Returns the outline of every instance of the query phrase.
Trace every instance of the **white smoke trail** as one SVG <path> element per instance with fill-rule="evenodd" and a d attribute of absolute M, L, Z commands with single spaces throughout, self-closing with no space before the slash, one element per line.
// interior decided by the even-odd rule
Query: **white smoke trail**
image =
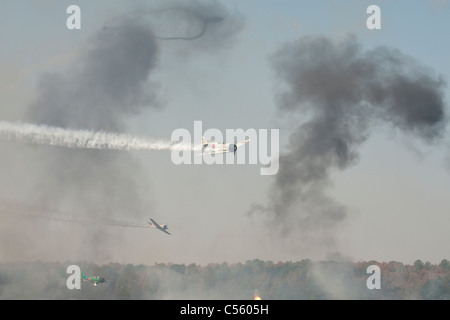
<path fill-rule="evenodd" d="M 0 214 L 8 214 L 17 216 L 18 215 L 25 217 L 29 217 L 64 222 L 84 224 L 95 224 L 119 227 L 138 228 L 153 228 L 154 226 L 147 224 L 115 220 L 111 219 L 91 218 L 84 216 L 75 216 L 64 212 L 53 210 L 29 206 L 24 204 L 4 202 L 0 204 Z"/>
<path fill-rule="evenodd" d="M 29 216 L 51 220 L 59 221 L 64 222 L 84 224 L 95 224 L 111 226 L 119 227 L 132 228 L 152 228 L 152 226 L 148 224 L 143 224 L 124 221 L 121 221 L 109 219 L 91 219 L 84 217 L 76 217 L 64 215 L 60 216 L 54 215 L 51 216 L 42 214 L 29 214 Z"/>
<path fill-rule="evenodd" d="M 0 139 L 11 141 L 16 141 L 34 144 L 57 146 L 77 149 L 118 150 L 192 150 L 192 146 L 185 144 L 173 144 L 171 141 L 157 140 L 125 134 L 112 133 L 102 131 L 98 132 L 87 130 L 68 129 L 27 123 L 0 121 Z"/>

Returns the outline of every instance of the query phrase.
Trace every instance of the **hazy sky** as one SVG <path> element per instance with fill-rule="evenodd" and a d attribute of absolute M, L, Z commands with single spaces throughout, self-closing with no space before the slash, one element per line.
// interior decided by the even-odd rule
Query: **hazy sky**
<path fill-rule="evenodd" d="M 0 2 L 0 120 L 29 122 L 82 129 L 115 131 L 168 140 L 177 127 L 193 131 L 194 120 L 203 120 L 203 129 L 280 129 L 280 150 L 287 162 L 280 162 L 280 176 L 260 176 L 260 165 L 173 165 L 169 151 L 85 151 L 0 141 L 0 206 L 9 207 L 0 214 L 0 261 L 29 260 L 91 260 L 97 264 L 112 261 L 131 263 L 171 262 L 175 263 L 244 262 L 255 258 L 276 261 L 344 257 L 356 261 L 364 260 L 413 262 L 416 258 L 435 263 L 449 257 L 450 226 L 450 135 L 445 127 L 448 111 L 450 1 L 300 1 L 296 0 L 172 1 L 174 7 L 188 8 L 180 20 L 167 12 L 135 16 L 148 30 L 118 16 L 138 10 L 142 12 L 168 7 L 166 1 L 128 1 L 4 0 Z M 326 149 L 315 157 L 307 155 L 305 132 L 311 118 L 321 119 L 318 110 L 336 110 L 335 104 L 347 113 L 348 97 L 340 99 L 341 92 L 349 93 L 348 83 L 359 97 L 350 111 L 357 119 L 341 121 L 351 137 L 347 139 L 349 162 L 324 161 L 328 154 L 326 135 L 314 141 L 314 147 Z M 33 208 L 43 208 L 54 217 L 58 212 L 100 220 L 112 219 L 144 224 L 150 217 L 169 225 L 170 237 L 155 230 L 72 223 L 28 217 Z M 328 62 L 343 61 L 351 65 L 353 52 L 355 60 L 373 68 L 372 72 L 360 73 L 350 82 L 348 73 L 325 74 L 312 90 L 288 87 L 294 84 L 311 85 L 302 72 L 342 70 L 339 65 L 326 68 Z M 380 77 L 378 68 L 386 68 L 384 95 L 392 94 L 388 83 L 403 75 L 406 85 L 400 96 L 373 98 L 370 90 L 360 98 L 355 86 L 372 88 L 371 78 Z M 193 35 L 201 29 L 200 17 L 225 16 L 218 25 L 208 24 L 203 37 L 190 41 L 164 41 L 153 37 Z M 66 29 L 66 8 L 73 3 L 81 7 L 81 30 Z M 381 6 L 381 30 L 366 29 L 367 9 L 372 3 Z M 326 176 L 313 181 L 299 178 L 290 185 L 284 182 L 319 162 L 325 166 L 317 169 Z M 382 100 L 388 106 L 383 114 L 359 115 L 361 107 Z M 425 122 L 431 108 L 424 96 L 437 102 L 444 112 L 436 122 Z M 289 95 L 292 106 L 283 105 L 283 94 L 298 89 L 303 95 Z M 421 131 L 438 123 L 439 132 L 431 138 Z M 319 62 L 307 51 L 320 44 L 325 49 L 312 52 L 325 61 Z M 329 209 L 346 214 L 329 220 Z M 324 78 L 333 95 L 324 98 Z M 417 114 L 408 112 L 417 101 Z M 363 131 L 356 139 L 354 131 Z"/>

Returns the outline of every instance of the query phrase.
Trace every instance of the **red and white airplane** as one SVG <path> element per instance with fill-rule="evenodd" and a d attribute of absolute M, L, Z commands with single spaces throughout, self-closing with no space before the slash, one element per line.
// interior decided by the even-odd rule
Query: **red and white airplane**
<path fill-rule="evenodd" d="M 214 141 L 209 141 L 204 138 L 206 137 L 202 137 L 202 154 L 213 154 L 224 153 L 233 152 L 235 156 L 238 147 L 239 147 L 250 141 L 250 139 L 245 140 L 239 143 L 229 143 L 225 141 L 223 143 L 219 143 Z"/>

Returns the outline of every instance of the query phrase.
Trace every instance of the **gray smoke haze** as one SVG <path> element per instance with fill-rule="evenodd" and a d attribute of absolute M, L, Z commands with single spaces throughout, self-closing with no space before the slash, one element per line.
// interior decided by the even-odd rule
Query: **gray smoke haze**
<path fill-rule="evenodd" d="M 72 67 L 64 74 L 45 74 L 38 84 L 38 95 L 35 101 L 29 106 L 26 120 L 31 123 L 42 124 L 64 128 L 121 131 L 125 130 L 125 120 L 129 115 L 138 114 L 143 108 L 160 108 L 156 98 L 157 86 L 148 81 L 152 71 L 157 63 L 159 52 L 158 46 L 150 29 L 135 22 L 122 25 L 119 29 L 101 31 L 88 39 L 85 49 Z M 141 190 L 149 190 L 149 182 L 137 179 L 140 169 L 131 155 L 127 153 L 77 150 L 77 151 L 60 148 L 37 150 L 42 158 L 40 174 L 34 173 L 36 186 L 32 204 L 57 210 L 68 210 L 79 215 L 91 215 L 100 218 L 123 216 L 140 217 L 152 207 Z M 93 234 L 86 235 L 87 239 L 102 236 L 99 229 Z"/>
<path fill-rule="evenodd" d="M 156 39 L 152 28 L 140 17 L 117 21 L 114 28 L 103 28 L 87 39 L 75 61 L 63 73 L 45 73 L 38 82 L 35 99 L 27 108 L 23 120 L 42 129 L 69 128 L 85 132 L 104 131 L 121 133 L 126 130 L 127 119 L 147 109 L 161 110 L 164 104 L 160 102 L 158 82 L 152 77 L 162 51 L 161 40 Z M 5 157 L 0 160 L 2 171 L 0 186 L 4 199 L 31 207 L 47 208 L 51 211 L 67 212 L 75 216 L 89 217 L 93 220 L 114 220 L 141 221 L 152 213 L 151 181 L 147 178 L 149 174 L 140 167 L 131 153 L 112 150 L 77 150 L 56 147 L 19 145 L 9 142 L 4 142 Z M 46 229 L 54 231 L 43 222 L 37 227 L 18 219 L 2 231 L 5 239 L 17 239 L 15 250 L 6 248 L 12 240 L 0 242 L 3 259 L 23 259 L 33 249 L 24 249 L 32 238 L 40 237 L 40 249 L 36 249 L 36 255 L 44 259 L 70 247 L 72 251 L 82 254 L 83 259 L 110 259 L 114 244 L 118 244 L 117 235 L 111 238 L 111 232 L 103 230 L 100 226 L 89 226 L 75 235 L 65 235 L 72 238 L 68 241 L 56 240 L 50 236 L 46 237 Z M 184 9 L 198 20 L 218 16 L 224 8 L 214 1 L 186 3 Z M 191 49 L 202 50 L 208 44 L 219 43 L 227 24 L 225 16 L 221 28 L 216 28 L 209 22 L 204 34 L 207 39 L 189 40 Z M 181 21 L 167 20 L 165 26 L 169 31 Z M 189 26 L 194 22 L 186 18 L 182 21 L 185 26 L 194 29 L 199 25 Z M 57 238 L 64 236 L 62 231 L 50 233 Z M 202 45 L 196 48 L 196 40 L 202 40 Z M 82 243 L 96 243 L 92 246 L 83 246 Z M 236 35 L 228 32 L 228 40 Z M 9 221 L 10 217 L 1 217 Z"/>
<path fill-rule="evenodd" d="M 347 169 L 358 162 L 360 145 L 368 139 L 373 128 L 387 124 L 413 137 L 417 137 L 426 142 L 438 142 L 443 133 L 446 123 L 443 89 L 445 85 L 443 78 L 413 58 L 397 50 L 385 47 L 377 47 L 371 50 L 363 50 L 362 46 L 354 36 L 349 36 L 339 42 L 321 36 L 307 36 L 286 45 L 274 54 L 271 59 L 276 75 L 283 85 L 283 90 L 277 97 L 278 109 L 281 115 L 297 119 L 300 114 L 304 118 L 290 137 L 287 151 L 280 155 L 280 170 L 270 191 L 269 202 L 266 207 L 255 205 L 251 212 L 262 211 L 279 223 L 283 233 L 300 229 L 300 237 L 319 236 L 325 244 L 333 247 L 336 228 L 345 220 L 348 214 L 347 208 L 330 197 L 327 193 L 331 183 L 330 173 Z"/>
<path fill-rule="evenodd" d="M 29 108 L 27 121 L 32 123 L 45 124 L 61 127 L 84 128 L 102 130 L 119 131 L 124 129 L 122 116 L 137 113 L 144 107 L 159 107 L 155 99 L 157 86 L 147 83 L 150 73 L 156 65 L 159 53 L 157 44 L 151 31 L 135 22 L 113 30 L 107 30 L 99 32 L 90 38 L 82 55 L 72 68 L 63 75 L 55 74 L 47 74 L 42 77 L 38 87 L 39 96 Z"/>

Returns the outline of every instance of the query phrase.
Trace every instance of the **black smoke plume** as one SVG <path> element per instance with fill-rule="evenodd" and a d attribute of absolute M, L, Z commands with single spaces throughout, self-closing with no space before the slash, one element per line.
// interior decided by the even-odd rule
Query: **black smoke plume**
<path fill-rule="evenodd" d="M 296 119 L 300 114 L 304 119 L 290 136 L 288 148 L 280 157 L 280 168 L 270 192 L 268 206 L 255 205 L 250 212 L 263 211 L 276 221 L 284 232 L 299 230 L 301 235 L 321 234 L 325 242 L 333 243 L 334 231 L 348 215 L 347 208 L 327 195 L 327 189 L 331 183 L 330 174 L 336 170 L 342 171 L 357 163 L 361 144 L 365 142 L 375 126 L 389 125 L 413 137 L 417 137 L 427 142 L 438 141 L 442 135 L 446 124 L 446 118 L 443 91 L 446 82 L 432 70 L 413 58 L 395 49 L 381 46 L 366 51 L 354 36 L 349 36 L 340 42 L 321 36 L 308 36 L 287 44 L 270 58 L 283 89 L 276 98 L 279 113 Z"/>

